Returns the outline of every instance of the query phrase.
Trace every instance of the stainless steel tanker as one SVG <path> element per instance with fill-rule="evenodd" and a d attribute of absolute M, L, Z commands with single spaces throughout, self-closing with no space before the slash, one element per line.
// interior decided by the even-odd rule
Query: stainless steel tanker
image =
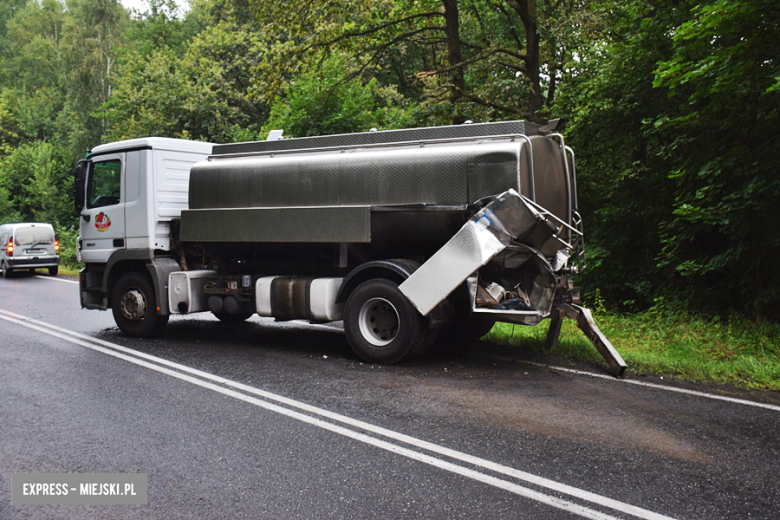
<path fill-rule="evenodd" d="M 585 266 L 581 221 L 577 211 L 575 160 L 553 120 L 543 127 L 523 121 L 501 122 L 214 145 L 209 157 L 192 165 L 188 177 L 188 206 L 170 221 L 169 263 L 149 269 L 156 287 L 166 285 L 168 305 L 158 311 L 159 316 L 209 311 L 226 321 L 242 320 L 255 313 L 280 319 L 341 320 L 353 351 L 370 362 L 394 363 L 425 352 L 435 341 L 482 334 L 496 321 L 533 325 L 551 319 L 548 347 L 555 346 L 563 317 L 574 318 L 606 359 L 615 375 L 622 375 L 626 365 L 595 326 L 587 309 L 581 308 L 570 278 Z"/>

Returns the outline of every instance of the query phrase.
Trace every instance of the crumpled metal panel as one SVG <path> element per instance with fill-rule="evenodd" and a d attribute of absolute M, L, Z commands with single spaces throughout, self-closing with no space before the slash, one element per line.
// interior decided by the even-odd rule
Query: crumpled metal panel
<path fill-rule="evenodd" d="M 447 244 L 429 259 L 414 273 L 399 286 L 399 290 L 412 302 L 422 315 L 426 315 L 470 275 L 506 247 L 495 234 L 486 231 L 480 227 L 471 219 Z"/>
<path fill-rule="evenodd" d="M 412 302 L 422 315 L 426 315 L 450 294 L 473 273 L 488 262 L 510 244 L 514 238 L 530 233 L 543 218 L 535 209 L 525 202 L 515 190 L 511 189 L 499 195 L 465 224 L 458 233 L 399 286 L 399 290 Z"/>
<path fill-rule="evenodd" d="M 523 266 L 523 274 L 520 286 L 527 296 L 530 303 L 531 310 L 516 311 L 485 308 L 471 309 L 478 314 L 490 316 L 498 321 L 528 325 L 536 325 L 545 319 L 550 315 L 554 301 L 556 286 L 556 280 L 553 268 L 540 251 L 521 243 L 513 242 L 502 251 L 497 254 L 488 265 L 487 269 L 490 270 L 493 263 L 498 264 L 509 269 L 516 270 Z"/>
<path fill-rule="evenodd" d="M 333 135 L 252 142 L 215 145 L 213 149 L 213 154 L 218 155 L 317 148 L 369 145 L 390 143 L 489 136 L 515 134 L 536 135 L 537 124 L 519 120 L 513 121 L 421 128 Z"/>

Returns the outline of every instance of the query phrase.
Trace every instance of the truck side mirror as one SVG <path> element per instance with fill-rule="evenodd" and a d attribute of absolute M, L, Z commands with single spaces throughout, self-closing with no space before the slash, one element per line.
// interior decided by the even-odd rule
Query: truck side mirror
<path fill-rule="evenodd" d="M 74 199 L 76 214 L 80 214 L 85 205 L 85 187 L 86 175 L 89 162 L 85 160 L 78 160 L 74 174 Z"/>

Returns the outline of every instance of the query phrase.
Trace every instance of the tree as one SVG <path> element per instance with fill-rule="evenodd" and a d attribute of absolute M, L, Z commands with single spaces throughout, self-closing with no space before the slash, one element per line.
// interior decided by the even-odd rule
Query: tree
<path fill-rule="evenodd" d="M 662 265 L 684 277 L 701 298 L 728 300 L 727 305 L 756 316 L 759 320 L 767 316 L 780 319 L 780 277 L 774 265 L 780 251 L 780 236 L 767 230 L 767 224 L 776 220 L 777 202 L 780 198 L 780 159 L 776 154 L 780 141 L 780 59 L 780 6 L 771 0 L 735 1 L 717 0 L 713 3 L 694 7 L 692 19 L 678 27 L 673 36 L 674 55 L 659 65 L 654 86 L 669 92 L 671 109 L 655 119 L 654 129 L 664 142 L 663 153 L 676 185 L 674 216 L 664 227 Z"/>
<path fill-rule="evenodd" d="M 16 97 L 12 91 L 8 89 L 3 89 L 0 93 L 0 158 L 5 154 L 9 153 L 17 146 L 21 143 L 24 135 L 17 117 L 15 107 L 16 101 Z"/>
<path fill-rule="evenodd" d="M 468 2 L 453 0 L 420 0 L 339 2 L 299 0 L 281 3 L 248 0 L 260 23 L 267 31 L 266 50 L 255 71 L 258 83 L 256 94 L 268 101 L 281 94 L 286 81 L 315 63 L 321 62 L 332 52 L 347 53 L 358 66 L 343 77 L 345 83 L 360 75 L 392 75 L 394 84 L 405 85 L 412 79 L 421 97 L 435 104 L 447 104 L 452 122 L 461 122 L 468 116 L 487 118 L 525 117 L 541 121 L 543 105 L 552 103 L 562 57 L 566 52 L 560 41 L 550 37 L 547 29 L 564 17 L 570 20 L 584 5 L 574 0 L 564 0 L 548 2 L 529 0 L 475 0 Z"/>
<path fill-rule="evenodd" d="M 393 129 L 410 126 L 408 103 L 393 87 L 382 87 L 374 77 L 364 84 L 359 76 L 348 82 L 342 82 L 343 73 L 351 66 L 348 57 L 333 54 L 319 69 L 300 75 L 288 85 L 284 98 L 279 98 L 272 108 L 269 118 L 263 129 L 264 134 L 273 129 L 284 129 L 286 136 L 300 137 L 314 135 L 328 135 L 370 130 L 373 126 L 379 129 Z"/>
<path fill-rule="evenodd" d="M 56 0 L 44 0 L 40 2 L 28 2 L 23 6 L 17 6 L 13 11 L 13 15 L 6 23 L 5 46 L 2 51 L 2 59 L 0 77 L 5 88 L 14 91 L 15 118 L 28 138 L 49 139 L 56 131 L 54 119 L 63 106 L 65 94 L 62 59 L 60 46 L 66 15 L 62 5 Z"/>
<path fill-rule="evenodd" d="M 674 291 L 675 278 L 658 269 L 658 256 L 662 249 L 658 224 L 669 221 L 675 194 L 673 181 L 669 179 L 668 166 L 659 154 L 662 143 L 647 130 L 669 102 L 666 92 L 653 87 L 657 62 L 672 56 L 672 46 L 668 35 L 688 16 L 689 6 L 679 3 L 672 5 L 663 1 L 649 3 L 642 1 L 620 3 L 605 1 L 593 5 L 595 38 L 582 38 L 580 45 L 571 50 L 577 57 L 566 62 L 568 81 L 561 85 L 556 104 L 557 113 L 570 119 L 566 132 L 567 141 L 577 153 L 579 199 L 588 241 L 588 269 L 582 282 L 589 298 L 597 289 L 610 305 L 632 310 L 648 308 L 667 289 Z"/>
<path fill-rule="evenodd" d="M 65 148 L 44 142 L 21 145 L 0 161 L 0 210 L 5 203 L 3 197 L 11 204 L 5 208 L 6 214 L 12 214 L 17 221 L 36 221 L 47 222 L 61 226 L 72 225 L 75 221 L 72 198 L 72 173 L 73 157 Z"/>
<path fill-rule="evenodd" d="M 601 2 L 593 6 L 603 36 L 576 48 L 578 60 L 569 62 L 569 79 L 558 96 L 557 110 L 572 119 L 566 137 L 578 154 L 580 197 L 589 229 L 590 263 L 584 282 L 592 290 L 598 287 L 609 302 L 636 309 L 647 308 L 660 298 L 693 311 L 725 314 L 733 312 L 777 320 L 780 316 L 780 299 L 774 289 L 780 281 L 770 262 L 780 252 L 778 239 L 766 230 L 780 192 L 777 175 L 778 161 L 772 152 L 780 137 L 777 95 L 779 9 L 771 2 L 717 2 L 700 6 L 696 3 L 656 0 L 649 2 Z"/>
<path fill-rule="evenodd" d="M 129 56 L 123 67 L 123 75 L 110 101 L 103 105 L 107 118 L 113 123 L 107 137 L 112 140 L 152 135 L 187 138 L 219 142 L 232 141 L 235 135 L 247 136 L 246 129 L 254 136 L 259 132 L 262 123 L 267 117 L 267 108 L 261 103 L 249 100 L 246 94 L 251 85 L 249 70 L 255 65 L 253 49 L 258 38 L 236 23 L 224 21 L 212 26 L 195 37 L 182 57 L 178 57 L 169 49 L 158 49 L 147 58 L 137 53 Z"/>
<path fill-rule="evenodd" d="M 99 141 L 101 136 L 107 132 L 108 121 L 99 107 L 110 99 L 116 80 L 116 63 L 123 32 L 129 20 L 128 14 L 117 0 L 68 0 L 69 15 L 66 25 L 62 44 L 68 70 L 68 112 L 79 119 L 80 125 L 86 132 L 71 141 L 71 145 L 77 149 Z"/>

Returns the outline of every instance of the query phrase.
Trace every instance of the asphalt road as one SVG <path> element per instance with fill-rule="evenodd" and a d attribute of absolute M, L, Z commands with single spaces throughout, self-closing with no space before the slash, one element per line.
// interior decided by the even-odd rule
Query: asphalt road
<path fill-rule="evenodd" d="M 127 339 L 116 329 L 110 312 L 80 310 L 77 284 L 60 278 L 21 276 L 0 282 L 0 519 L 114 518 L 175 519 L 267 518 L 272 519 L 630 518 L 663 519 L 777 518 L 780 513 L 780 401 L 776 393 L 757 393 L 729 401 L 643 384 L 656 378 L 628 381 L 582 375 L 528 363 L 524 356 L 484 343 L 460 346 L 391 368 L 361 363 L 351 352 L 342 334 L 332 327 L 278 324 L 255 317 L 245 324 L 225 325 L 205 314 L 172 319 L 162 337 L 152 340 Z M 11 475 L 32 473 L 142 473 L 148 475 L 148 505 L 12 505 Z M 723 397 L 728 389 L 687 387 Z"/>

